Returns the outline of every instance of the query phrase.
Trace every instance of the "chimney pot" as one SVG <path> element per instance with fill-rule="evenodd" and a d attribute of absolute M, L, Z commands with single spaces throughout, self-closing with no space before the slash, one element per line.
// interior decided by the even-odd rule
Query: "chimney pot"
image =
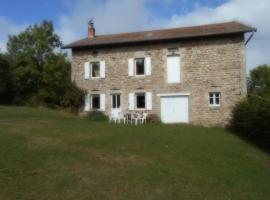
<path fill-rule="evenodd" d="M 88 38 L 94 38 L 95 36 L 95 30 L 93 21 L 91 21 L 93 20 L 89 21 L 88 26 Z"/>

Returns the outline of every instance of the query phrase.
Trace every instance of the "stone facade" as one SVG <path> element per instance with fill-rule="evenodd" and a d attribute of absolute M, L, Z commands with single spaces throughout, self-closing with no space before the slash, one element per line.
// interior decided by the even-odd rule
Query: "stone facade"
<path fill-rule="evenodd" d="M 185 92 L 190 93 L 189 100 L 189 123 L 207 126 L 224 126 L 229 122 L 233 106 L 242 98 L 246 95 L 245 49 L 243 33 L 231 35 L 196 39 L 185 40 L 170 42 L 156 42 L 140 44 L 111 46 L 106 46 L 93 49 L 73 49 L 72 78 L 78 86 L 86 90 L 89 94 L 106 93 L 106 113 L 110 113 L 111 103 L 110 95 L 113 93 L 120 93 L 122 110 L 128 110 L 128 94 L 131 92 L 152 92 L 152 110 L 148 112 L 160 115 L 160 97 L 156 94 L 165 93 L 174 93 Z M 178 48 L 181 58 L 181 82 L 171 84 L 167 83 L 166 74 L 166 63 L 168 48 Z M 128 59 L 133 58 L 151 56 L 152 68 L 152 75 L 143 77 L 128 76 Z M 84 80 L 84 62 L 101 61 L 103 59 L 106 63 L 106 76 L 104 79 Z M 209 107 L 209 92 L 221 92 L 221 105 L 218 107 Z"/>

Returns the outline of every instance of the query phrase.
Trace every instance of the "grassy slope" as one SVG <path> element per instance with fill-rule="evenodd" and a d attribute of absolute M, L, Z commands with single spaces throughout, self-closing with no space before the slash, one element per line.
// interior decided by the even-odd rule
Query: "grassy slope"
<path fill-rule="evenodd" d="M 267 199 L 270 195 L 270 156 L 244 142 L 224 129 L 212 128 L 205 128 L 180 125 L 148 125 L 139 127 L 115 125 L 104 123 L 94 123 L 50 110 L 40 108 L 6 107 L 0 107 L 0 199 L 66 199 L 121 199 L 151 199 L 155 200 L 162 199 L 235 199 L 239 200 L 256 199 Z"/>

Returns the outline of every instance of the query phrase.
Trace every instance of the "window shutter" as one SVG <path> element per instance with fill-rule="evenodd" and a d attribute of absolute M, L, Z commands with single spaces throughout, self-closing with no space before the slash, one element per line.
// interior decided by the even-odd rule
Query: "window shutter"
<path fill-rule="evenodd" d="M 151 57 L 147 57 L 145 59 L 146 70 L 145 73 L 146 71 L 146 75 L 151 75 Z"/>
<path fill-rule="evenodd" d="M 151 92 L 147 92 L 146 95 L 146 106 L 147 110 L 152 110 L 152 93 Z"/>
<path fill-rule="evenodd" d="M 100 78 L 105 78 L 105 61 L 101 61 L 100 64 Z"/>
<path fill-rule="evenodd" d="M 89 111 L 90 109 L 90 94 L 86 94 L 85 97 L 84 102 L 85 100 L 84 105 L 84 111 Z"/>
<path fill-rule="evenodd" d="M 133 76 L 134 74 L 134 59 L 132 58 L 131 57 L 128 61 L 128 76 Z"/>
<path fill-rule="evenodd" d="M 100 109 L 101 111 L 105 111 L 105 94 L 100 94 Z"/>
<path fill-rule="evenodd" d="M 177 83 L 181 81 L 180 78 L 181 78 L 180 61 L 180 56 L 168 56 L 167 59 L 167 82 L 170 83 Z"/>
<path fill-rule="evenodd" d="M 134 103 L 135 97 L 134 99 L 135 95 L 134 93 L 129 93 L 129 110 L 134 110 Z"/>
<path fill-rule="evenodd" d="M 90 77 L 90 63 L 89 62 L 85 62 L 84 67 L 84 75 L 85 79 L 89 79 Z"/>

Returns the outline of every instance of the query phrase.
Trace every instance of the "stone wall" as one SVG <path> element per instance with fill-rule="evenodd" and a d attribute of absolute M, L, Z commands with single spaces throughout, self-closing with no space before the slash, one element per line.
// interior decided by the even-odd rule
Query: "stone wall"
<path fill-rule="evenodd" d="M 152 92 L 153 96 L 153 108 L 150 112 L 160 115 L 160 98 L 156 94 L 165 93 L 186 92 L 190 93 L 189 100 L 189 119 L 191 123 L 207 126 L 226 125 L 229 121 L 231 114 L 232 107 L 242 98 L 246 95 L 245 48 L 243 34 L 211 38 L 197 39 L 173 42 L 153 43 L 124 46 L 105 47 L 94 49 L 87 49 L 73 50 L 72 79 L 76 82 L 78 86 L 86 90 L 91 94 L 102 93 L 106 93 L 106 112 L 109 113 L 111 105 L 110 95 L 113 93 L 121 93 L 121 102 L 123 110 L 128 110 L 128 93 L 133 92 Z M 181 56 L 181 83 L 173 84 L 168 84 L 166 77 L 166 61 L 168 48 L 178 48 Z M 136 57 L 145 57 L 150 56 L 152 60 L 152 75 L 144 77 L 128 77 L 128 59 Z M 106 78 L 97 80 L 84 80 L 84 62 L 99 61 L 104 59 L 106 63 Z M 208 93 L 217 91 L 221 93 L 221 107 L 209 107 L 208 101 Z"/>

